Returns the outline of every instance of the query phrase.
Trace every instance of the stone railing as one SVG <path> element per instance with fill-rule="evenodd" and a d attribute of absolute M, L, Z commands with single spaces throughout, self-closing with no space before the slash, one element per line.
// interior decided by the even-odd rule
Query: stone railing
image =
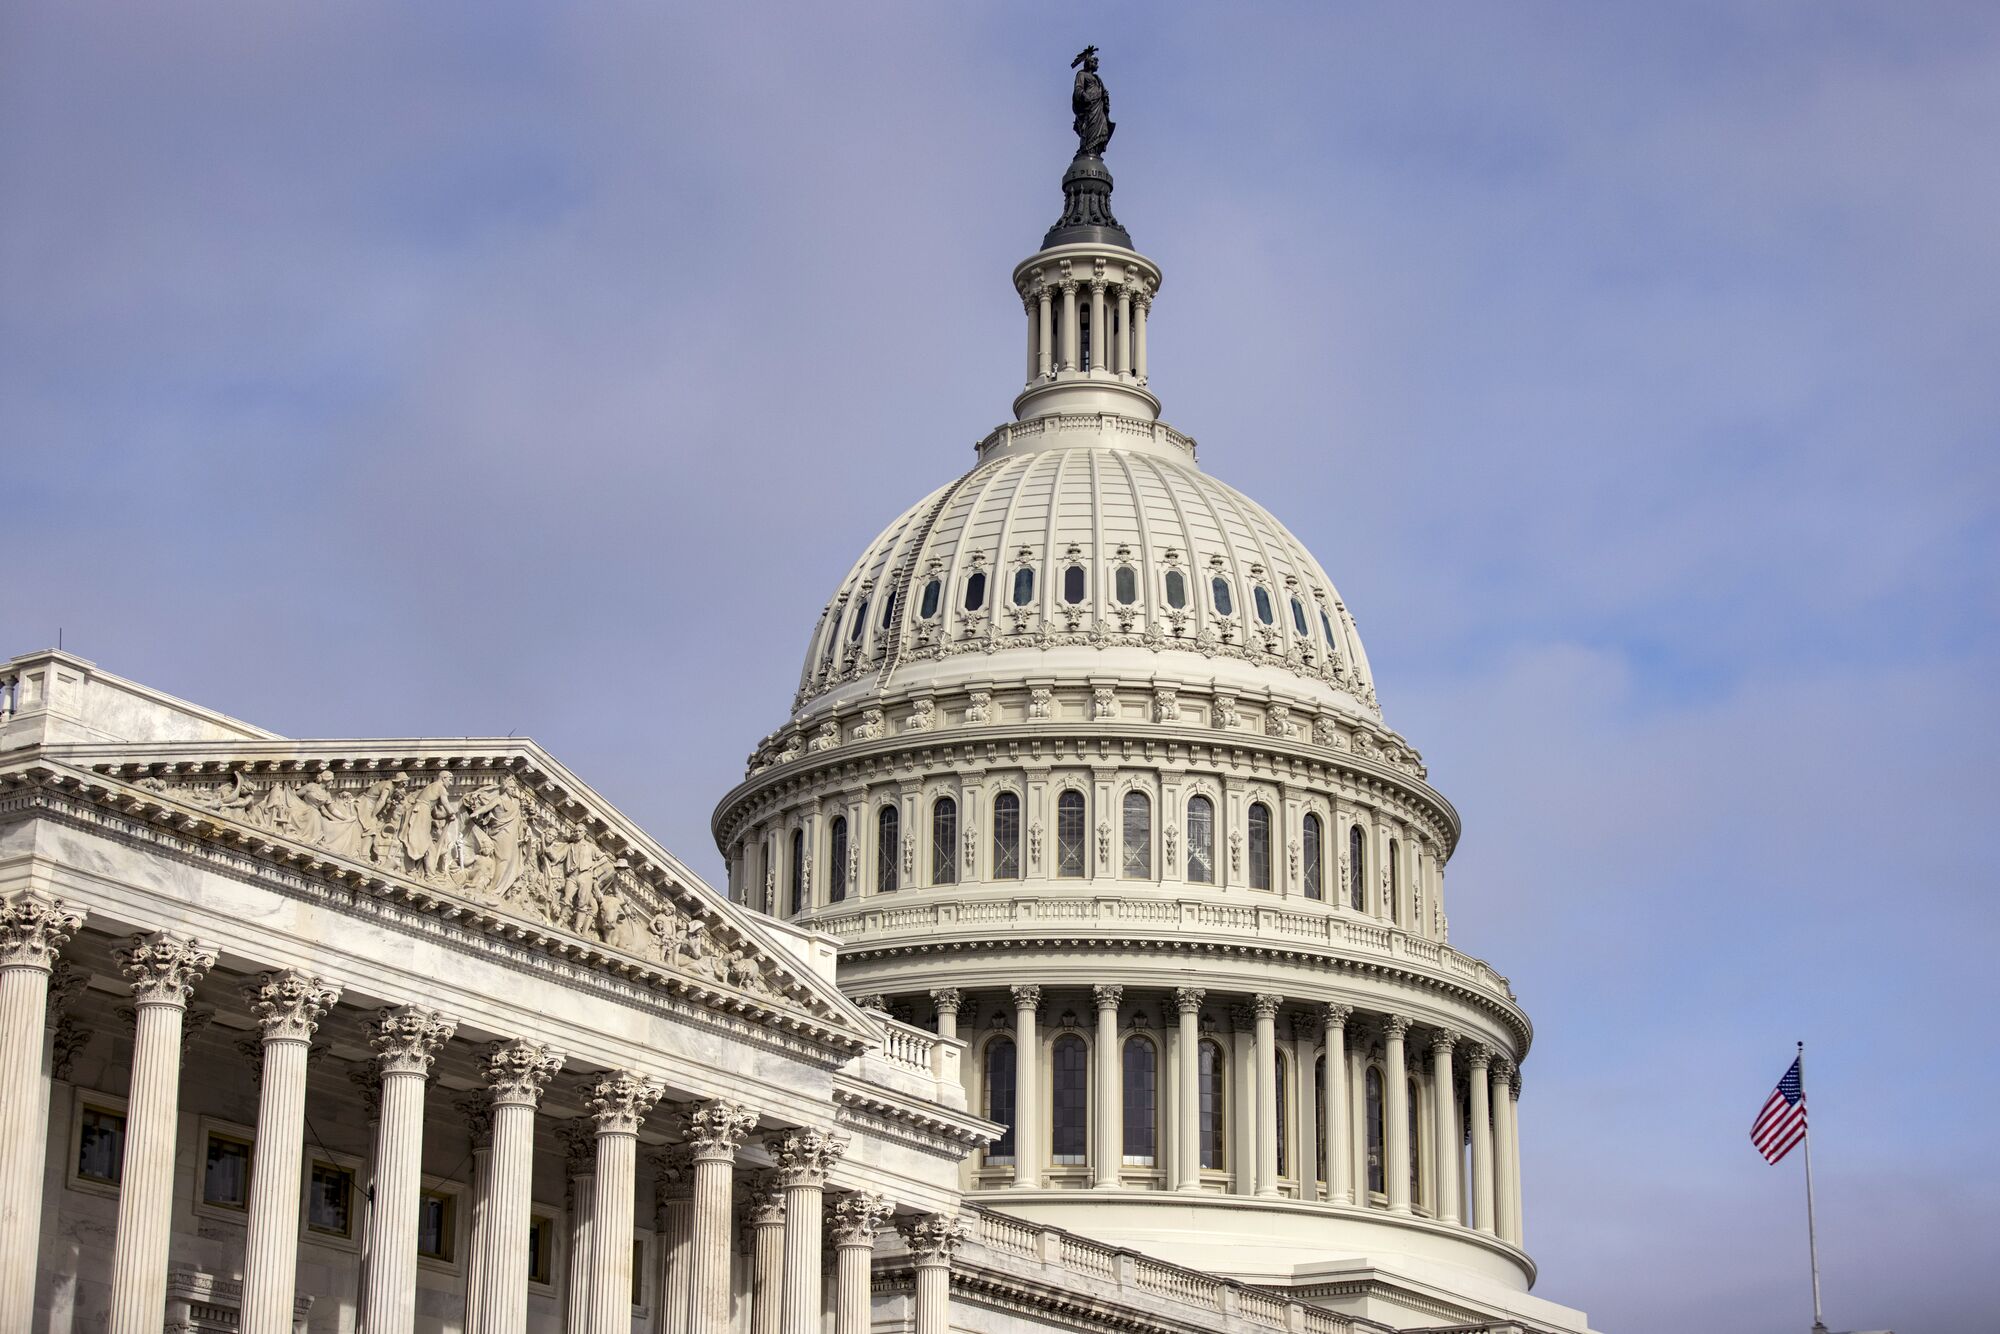
<path fill-rule="evenodd" d="M 1345 957 L 1405 962 L 1511 1002 L 1515 998 L 1506 978 L 1478 958 L 1374 920 L 1336 910 L 1298 910 L 1265 903 L 1222 902 L 1193 897 L 1005 894 L 913 903 L 873 897 L 816 912 L 810 924 L 838 936 L 844 948 L 884 945 L 918 937 L 931 941 L 1058 930 L 1065 935 L 1094 930 L 1108 935 L 1174 939 L 1221 939 L 1232 943 L 1253 940 L 1280 947 L 1299 946 Z"/>
<path fill-rule="evenodd" d="M 1005 449 L 1015 442 L 1058 432 L 1081 432 L 1099 435 L 1114 434 L 1143 439 L 1195 458 L 1197 441 L 1164 423 L 1113 413 L 1052 413 L 1024 420 L 1006 423 L 996 428 L 978 443 L 976 450 L 982 456 L 995 447 Z"/>
<path fill-rule="evenodd" d="M 965 1046 L 964 1042 L 943 1038 L 933 1032 L 898 1020 L 883 1012 L 876 1011 L 871 1014 L 884 1029 L 883 1044 L 879 1054 L 887 1063 L 939 1080 L 958 1081 L 960 1077 L 960 1060 Z"/>
<path fill-rule="evenodd" d="M 1265 1329 L 1294 1334 L 1355 1334 L 1387 1328 L 1306 1305 L 1281 1293 L 1216 1277 L 974 1205 L 965 1211 L 971 1241 L 991 1252 L 1062 1272 L 1059 1284 L 1064 1290 L 1089 1292 L 1110 1303 L 1191 1308 L 1211 1318 L 1196 1321 L 1221 1329 Z M 1145 1328 L 1143 1320 L 1130 1327 Z"/>

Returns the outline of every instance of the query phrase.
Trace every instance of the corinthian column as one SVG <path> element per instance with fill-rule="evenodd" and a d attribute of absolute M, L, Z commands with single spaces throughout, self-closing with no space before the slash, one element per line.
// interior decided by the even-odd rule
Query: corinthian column
<path fill-rule="evenodd" d="M 693 1159 L 693 1311 L 692 1334 L 728 1334 L 730 1314 L 730 1242 L 734 1159 L 745 1135 L 756 1122 L 756 1114 L 743 1106 L 718 1100 L 699 1105 L 689 1116 L 686 1137 Z"/>
<path fill-rule="evenodd" d="M 487 1199 L 486 1252 L 479 1266 L 481 1292 L 470 1334 L 524 1334 L 527 1319 L 534 1121 L 540 1098 L 563 1063 L 563 1057 L 547 1047 L 525 1040 L 490 1045 L 482 1056 L 492 1119 L 492 1145 L 489 1158 L 491 1186 Z"/>
<path fill-rule="evenodd" d="M 1042 1153 L 1040 1138 L 1039 1094 L 1040 1046 L 1037 1029 L 1037 1016 L 1042 989 L 1037 985 L 1016 985 L 1010 988 L 1016 1011 L 1016 1076 L 1014 1140 L 1015 1157 L 1014 1188 L 1035 1190 L 1040 1184 Z"/>
<path fill-rule="evenodd" d="M 878 1195 L 857 1192 L 842 1195 L 829 1203 L 827 1220 L 836 1254 L 836 1314 L 834 1334 L 869 1334 L 871 1322 L 872 1250 L 880 1227 L 888 1221 L 894 1209 Z"/>
<path fill-rule="evenodd" d="M 1517 1246 L 1525 1245 L 1524 1234 L 1523 1184 L 1521 1168 L 1518 1107 L 1522 1086 L 1521 1074 L 1516 1063 L 1511 1074 L 1507 1104 L 1507 1149 L 1510 1166 L 1510 1179 L 1512 1187 L 1511 1212 L 1513 1228 L 1512 1239 Z"/>
<path fill-rule="evenodd" d="M 911 1253 L 915 1275 L 915 1334 L 949 1334 L 950 1268 L 956 1249 L 968 1237 L 969 1228 L 959 1217 L 937 1214 L 898 1218 L 897 1224 Z"/>
<path fill-rule="evenodd" d="M 1353 1156 L 1348 1119 L 1349 1096 L 1346 1086 L 1348 1056 L 1346 1048 L 1346 1025 L 1352 1014 L 1352 1006 L 1329 1003 L 1325 1009 L 1323 1080 L 1326 1125 L 1323 1130 L 1326 1148 L 1328 1198 L 1330 1202 L 1353 1203 L 1352 1161 Z"/>
<path fill-rule="evenodd" d="M 127 1124 L 112 1271 L 110 1334 L 158 1334 L 164 1323 L 183 1016 L 194 985 L 215 964 L 215 951 L 190 939 L 163 933 L 136 937 L 116 955 L 135 1002 L 135 1039 L 128 1097 Z"/>
<path fill-rule="evenodd" d="M 1494 1201 L 1493 1208 L 1495 1229 L 1501 1240 L 1518 1244 L 1519 1239 L 1515 1219 L 1517 1185 L 1513 1147 L 1511 1083 L 1515 1064 L 1507 1057 L 1495 1057 L 1490 1072 L 1493 1127 Z"/>
<path fill-rule="evenodd" d="M 1277 1090 L 1275 1032 L 1275 1017 L 1283 998 L 1274 994 L 1259 993 L 1254 998 L 1254 1024 L 1256 1097 L 1253 1104 L 1256 1112 L 1255 1167 L 1254 1189 L 1258 1196 L 1273 1198 L 1278 1196 Z"/>
<path fill-rule="evenodd" d="M 258 1116 L 250 1185 L 241 1318 L 242 1334 L 289 1334 L 293 1326 L 308 1054 L 318 1021 L 338 1000 L 339 990 L 304 972 L 263 973 L 243 991 L 261 1030 L 261 1067 Z"/>
<path fill-rule="evenodd" d="M 956 1039 L 959 1014 L 962 1006 L 962 997 L 959 989 L 946 987 L 931 990 L 929 994 L 933 1002 L 937 1018 L 937 1032 L 941 1038 Z"/>
<path fill-rule="evenodd" d="M 1443 1223 L 1459 1222 L 1460 1146 L 1462 1142 L 1457 1116 L 1452 1052 L 1458 1035 L 1440 1028 L 1430 1038 L 1433 1061 L 1433 1089 L 1437 1217 Z"/>
<path fill-rule="evenodd" d="M 784 1316 L 782 1334 L 818 1334 L 822 1301 L 822 1194 L 827 1173 L 845 1153 L 850 1139 L 843 1133 L 808 1128 L 781 1132 L 767 1137 L 763 1145 L 775 1163 L 775 1172 L 786 1191 Z"/>
<path fill-rule="evenodd" d="M 630 1334 L 637 1131 L 663 1091 L 659 1084 L 623 1070 L 600 1079 L 592 1087 L 589 1103 L 596 1135 L 596 1184 L 595 1229 L 589 1334 Z"/>
<path fill-rule="evenodd" d="M 380 1010 L 370 1039 L 380 1077 L 380 1123 L 375 1154 L 374 1201 L 368 1217 L 370 1268 L 362 1298 L 361 1328 L 369 1334 L 412 1334 L 415 1316 L 417 1226 L 421 1192 L 421 1160 L 426 1080 L 437 1051 L 455 1030 L 455 1022 L 425 1008 L 406 1006 Z"/>
<path fill-rule="evenodd" d="M 750 1184 L 745 1210 L 747 1246 L 751 1259 L 751 1299 L 750 1334 L 782 1334 L 785 1284 L 785 1235 L 786 1201 L 784 1186 L 773 1173 L 760 1173 Z"/>
<path fill-rule="evenodd" d="M 686 1145 L 672 1145 L 649 1156 L 655 1172 L 656 1234 L 660 1240 L 661 1297 L 655 1308 L 654 1334 L 683 1334 L 691 1323 L 691 1276 L 692 1161 Z"/>
<path fill-rule="evenodd" d="M 1176 1154 L 1176 1190 L 1198 1192 L 1201 1188 L 1200 1143 L 1200 1065 L 1198 1017 L 1205 993 L 1200 988 L 1184 987 L 1174 991 L 1178 1014 L 1178 1104 L 1177 1125 L 1179 1142 Z"/>
<path fill-rule="evenodd" d="M 581 1117 L 564 1122 L 558 1130 L 565 1145 L 565 1163 L 570 1221 L 566 1281 L 565 1328 L 568 1334 L 588 1334 L 591 1309 L 591 1286 L 594 1276 L 595 1209 L 596 1205 L 594 1129 Z"/>
<path fill-rule="evenodd" d="M 490 1225 L 492 1182 L 492 1120 L 490 1102 L 479 1093 L 470 1093 L 453 1099 L 453 1105 L 466 1127 L 469 1139 L 470 1229 L 465 1270 L 464 1328 L 470 1332 L 482 1326 L 481 1309 L 486 1293 L 485 1267 L 491 1248 Z"/>
<path fill-rule="evenodd" d="M 0 906 L 0 1125 L 10 1128 L 0 1139 L 0 1330 L 26 1330 L 31 1322 L 42 1208 L 49 1090 L 42 1067 L 51 974 L 62 946 L 80 929 L 84 915 L 55 899 L 25 890 Z"/>
<path fill-rule="evenodd" d="M 1408 1016 L 1390 1015 L 1384 1023 L 1385 1062 L 1386 1072 L 1384 1098 L 1385 1185 L 1391 1212 L 1405 1214 L 1411 1213 L 1411 1154 L 1407 1076 L 1405 1056 L 1405 1036 L 1413 1021 Z"/>
<path fill-rule="evenodd" d="M 1493 1206 L 1494 1198 L 1493 1141 L 1489 1099 L 1491 1052 L 1484 1044 L 1473 1043 L 1468 1049 L 1469 1118 L 1471 1123 L 1471 1160 L 1470 1167 L 1472 1202 L 1471 1221 L 1476 1230 L 1489 1234 L 1495 1233 Z"/>
<path fill-rule="evenodd" d="M 1122 1081 L 1120 1077 L 1118 1034 L 1118 1014 L 1123 988 L 1115 985 L 1097 985 L 1093 990 L 1097 1019 L 1095 1045 L 1097 1066 L 1095 1116 L 1098 1133 L 1094 1150 L 1095 1164 L 1094 1185 L 1098 1188 L 1115 1188 L 1119 1185 L 1122 1160 Z"/>

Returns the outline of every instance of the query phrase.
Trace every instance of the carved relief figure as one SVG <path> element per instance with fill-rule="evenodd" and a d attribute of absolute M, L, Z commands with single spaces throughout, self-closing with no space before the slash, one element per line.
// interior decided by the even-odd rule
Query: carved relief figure
<path fill-rule="evenodd" d="M 402 846 L 413 867 L 428 876 L 440 879 L 445 875 L 460 803 L 451 796 L 449 775 L 440 770 L 405 808 L 402 829 Z"/>
<path fill-rule="evenodd" d="M 504 901 L 512 896 L 524 866 L 521 849 L 522 809 L 519 781 L 511 773 L 474 791 L 466 806 L 474 858 L 473 868 L 467 879 L 466 889 Z"/>

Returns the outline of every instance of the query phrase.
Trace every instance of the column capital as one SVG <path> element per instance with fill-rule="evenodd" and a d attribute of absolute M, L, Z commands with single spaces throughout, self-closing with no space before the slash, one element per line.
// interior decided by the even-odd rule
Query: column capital
<path fill-rule="evenodd" d="M 474 1150 L 491 1147 L 493 1133 L 493 1106 L 489 1100 L 477 1092 L 470 1092 L 453 1099 L 453 1105 L 463 1119 Z"/>
<path fill-rule="evenodd" d="M 828 1171 L 846 1154 L 850 1139 L 846 1133 L 813 1128 L 799 1128 L 775 1132 L 765 1137 L 763 1143 L 766 1152 L 773 1158 L 776 1175 L 786 1186 L 823 1186 Z"/>
<path fill-rule="evenodd" d="M 597 1135 L 636 1135 L 640 1125 L 663 1093 L 663 1085 L 627 1071 L 616 1071 L 596 1080 L 591 1087 L 589 1104 Z"/>
<path fill-rule="evenodd" d="M 310 1043 L 319 1021 L 338 1001 L 341 989 L 296 968 L 277 972 L 265 972 L 243 986 L 242 994 L 259 1025 L 263 1042 L 289 1041 Z"/>
<path fill-rule="evenodd" d="M 1174 994 L 1177 1011 L 1182 1014 L 1198 1013 L 1205 997 L 1205 990 L 1194 987 L 1180 987 L 1175 990 Z"/>
<path fill-rule="evenodd" d="M 1458 1034 L 1448 1029 L 1440 1028 L 1432 1031 L 1429 1041 L 1429 1045 L 1435 1059 L 1441 1059 L 1449 1056 L 1455 1044 L 1460 1040 Z"/>
<path fill-rule="evenodd" d="M 693 1182 L 692 1153 L 687 1144 L 670 1144 L 647 1154 L 647 1160 L 653 1172 L 656 1196 L 662 1201 L 691 1199 Z"/>
<path fill-rule="evenodd" d="M 962 1007 L 962 996 L 960 990 L 954 987 L 932 989 L 929 994 L 935 1009 L 940 1013 L 958 1014 Z"/>
<path fill-rule="evenodd" d="M 59 960 L 53 964 L 47 990 L 47 1021 L 52 1027 L 67 1020 L 67 1009 L 88 985 L 89 973 L 85 970 Z"/>
<path fill-rule="evenodd" d="M 1254 1031 L 1257 1014 L 1256 1008 L 1249 1004 L 1239 1002 L 1231 1006 L 1229 1011 L 1233 1029 L 1237 1032 L 1246 1033 Z"/>
<path fill-rule="evenodd" d="M 1382 1026 L 1385 1039 L 1400 1042 L 1414 1023 L 1413 1017 L 1392 1014 L 1384 1017 Z"/>
<path fill-rule="evenodd" d="M 1289 1021 L 1294 1041 L 1311 1041 L 1320 1038 L 1324 1027 L 1321 1017 L 1309 1011 L 1295 1011 Z"/>
<path fill-rule="evenodd" d="M 1518 1064 L 1512 1066 L 1512 1071 L 1509 1081 L 1509 1089 L 1510 1095 L 1514 1101 L 1518 1102 L 1522 1091 L 1522 1078 Z"/>
<path fill-rule="evenodd" d="M 698 1105 L 687 1116 L 685 1139 L 695 1161 L 728 1161 L 733 1159 L 744 1138 L 757 1121 L 757 1113 L 742 1105 L 722 1100 L 712 1100 Z"/>
<path fill-rule="evenodd" d="M 1486 1044 L 1475 1041 L 1465 1043 L 1464 1053 L 1468 1071 L 1478 1070 L 1488 1068 L 1494 1056 L 1492 1049 Z"/>
<path fill-rule="evenodd" d="M 61 949 L 80 928 L 87 913 L 71 908 L 59 899 L 30 890 L 25 890 L 6 899 L 0 910 L 0 968 L 36 968 L 46 971 L 51 969 Z"/>
<path fill-rule="evenodd" d="M 363 1103 L 367 1118 L 371 1122 L 379 1121 L 381 1093 L 379 1074 L 374 1062 L 370 1060 L 356 1065 L 349 1069 L 348 1075 Z"/>
<path fill-rule="evenodd" d="M 872 1247 L 880 1230 L 893 1216 L 894 1207 L 879 1194 L 863 1192 L 848 1192 L 831 1198 L 826 1205 L 827 1225 L 836 1247 Z"/>
<path fill-rule="evenodd" d="M 1016 1010 L 1033 1010 L 1039 1007 L 1042 997 L 1042 987 L 1034 984 L 1018 984 L 1010 987 L 1010 991 Z"/>
<path fill-rule="evenodd" d="M 1124 989 L 1121 985 L 1109 984 L 1100 984 L 1093 987 L 1092 993 L 1096 1008 L 1100 1011 L 1117 1009 L 1121 1003 Z"/>
<path fill-rule="evenodd" d="M 595 1144 L 595 1130 L 588 1117 L 580 1116 L 563 1120 L 555 1128 L 556 1135 L 563 1145 L 566 1177 L 594 1176 L 596 1159 Z"/>
<path fill-rule="evenodd" d="M 563 1066 L 564 1057 L 547 1046 L 525 1040 L 491 1043 L 482 1054 L 481 1062 L 487 1083 L 488 1098 L 494 1107 L 509 1105 L 536 1107 L 550 1082 Z"/>
<path fill-rule="evenodd" d="M 949 1265 L 957 1248 L 970 1238 L 970 1227 L 964 1219 L 956 1215 L 924 1214 L 897 1217 L 896 1226 L 918 1266 Z"/>
<path fill-rule="evenodd" d="M 1329 1029 L 1344 1029 L 1354 1012 L 1353 1006 L 1339 1003 L 1328 1003 L 1324 1009 L 1324 1019 Z"/>
<path fill-rule="evenodd" d="M 380 1009 L 368 1039 L 376 1054 L 375 1060 L 381 1075 L 428 1075 L 436 1052 L 455 1032 L 456 1022 L 432 1011 L 415 1005 Z"/>
<path fill-rule="evenodd" d="M 1497 1053 L 1493 1056 L 1490 1069 L 1492 1077 L 1498 1080 L 1512 1081 L 1515 1077 L 1517 1069 L 1516 1063 L 1509 1057 Z"/>
<path fill-rule="evenodd" d="M 784 1185 L 775 1171 L 766 1171 L 758 1174 L 750 1181 L 746 1194 L 744 1209 L 745 1222 L 752 1227 L 782 1225 L 786 1217 L 786 1193 Z"/>
<path fill-rule="evenodd" d="M 1257 993 L 1252 999 L 1252 1008 L 1257 1018 L 1274 1018 L 1284 1002 L 1284 998 L 1280 995 L 1272 993 Z"/>
<path fill-rule="evenodd" d="M 129 946 L 115 952 L 121 971 L 130 984 L 137 1005 L 162 1004 L 184 1007 L 195 985 L 216 962 L 216 951 L 192 939 L 161 932 L 150 936 L 134 935 Z"/>

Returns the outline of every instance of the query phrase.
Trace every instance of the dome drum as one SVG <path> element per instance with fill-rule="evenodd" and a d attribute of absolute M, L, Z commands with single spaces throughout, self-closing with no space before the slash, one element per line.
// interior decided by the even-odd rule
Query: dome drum
<path fill-rule="evenodd" d="M 1017 266 L 1012 278 L 1027 320 L 1026 386 L 1013 405 L 1022 420 L 1057 412 L 1137 413 L 1147 420 L 1158 418 L 1160 402 L 1146 387 L 1149 379 L 1147 323 L 1153 296 L 1162 281 L 1158 267 L 1135 252 L 1114 244 L 1063 244 L 1043 250 Z"/>

